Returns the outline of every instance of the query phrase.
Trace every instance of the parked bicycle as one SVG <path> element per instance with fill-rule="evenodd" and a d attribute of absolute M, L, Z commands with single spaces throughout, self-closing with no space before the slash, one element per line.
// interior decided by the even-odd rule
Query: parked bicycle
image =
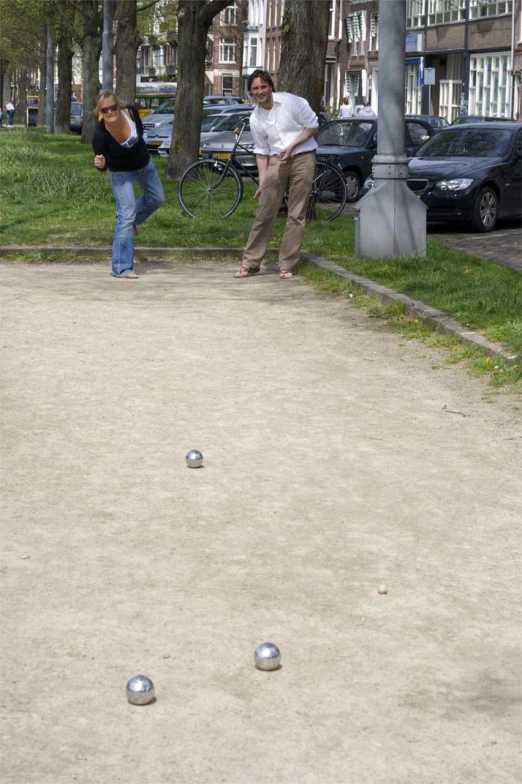
<path fill-rule="evenodd" d="M 196 218 L 225 218 L 230 216 L 237 208 L 243 196 L 244 190 L 242 175 L 248 176 L 257 187 L 259 182 L 242 163 L 236 152 L 252 154 L 250 149 L 240 143 L 248 118 L 236 130 L 237 139 L 226 162 L 214 159 L 200 160 L 188 167 L 181 177 L 178 184 L 178 196 L 181 207 L 190 216 Z M 332 221 L 341 213 L 346 203 L 347 197 L 346 183 L 341 170 L 334 164 L 328 161 L 317 161 L 306 218 L 327 222 Z M 284 210 L 287 204 L 286 193 L 281 206 Z"/>

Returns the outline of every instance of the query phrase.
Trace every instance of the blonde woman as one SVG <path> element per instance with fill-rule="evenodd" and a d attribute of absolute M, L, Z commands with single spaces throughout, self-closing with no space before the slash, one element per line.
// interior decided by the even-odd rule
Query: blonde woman
<path fill-rule="evenodd" d="M 136 279 L 140 277 L 133 271 L 134 251 L 134 236 L 136 232 L 136 226 L 142 223 L 165 202 L 162 185 L 143 138 L 143 127 L 136 106 L 127 105 L 112 91 L 103 91 L 99 96 L 95 112 L 103 116 L 95 128 L 92 145 L 95 154 L 94 166 L 101 171 L 109 170 L 111 183 L 117 208 L 117 221 L 114 235 L 112 253 L 112 275 L 119 278 Z M 133 184 L 137 181 L 144 194 L 136 200 Z"/>

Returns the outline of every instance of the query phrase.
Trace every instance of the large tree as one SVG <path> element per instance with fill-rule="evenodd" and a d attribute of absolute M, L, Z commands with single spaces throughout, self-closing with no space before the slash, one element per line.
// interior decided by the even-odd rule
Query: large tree
<path fill-rule="evenodd" d="M 136 53 L 142 39 L 137 30 L 137 13 L 136 0 L 115 0 L 114 10 L 117 23 L 117 34 L 115 47 L 116 67 L 116 92 L 127 103 L 134 104 L 136 91 Z"/>
<path fill-rule="evenodd" d="M 93 110 L 96 104 L 99 88 L 99 77 L 98 66 L 102 43 L 102 15 L 99 0 L 82 0 L 81 11 L 83 19 L 82 48 L 83 96 L 84 107 L 82 129 L 82 142 L 90 144 L 97 120 Z"/>
<path fill-rule="evenodd" d="M 282 28 L 281 60 L 277 78 L 277 90 L 291 92 L 307 99 L 316 113 L 320 110 L 323 87 L 324 68 L 327 50 L 330 3 L 325 0 L 286 0 Z"/>
<path fill-rule="evenodd" d="M 231 4 L 230 0 L 178 0 L 178 87 L 176 101 L 175 128 L 166 173 L 167 178 L 177 179 L 184 170 L 198 158 L 200 132 L 204 91 L 205 61 L 207 34 L 213 18 L 227 6 Z"/>

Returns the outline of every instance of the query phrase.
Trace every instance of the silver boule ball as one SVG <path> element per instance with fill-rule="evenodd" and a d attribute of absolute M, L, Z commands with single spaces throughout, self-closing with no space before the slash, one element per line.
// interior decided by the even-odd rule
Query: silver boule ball
<path fill-rule="evenodd" d="M 380 584 L 378 588 L 378 593 L 381 595 L 385 595 L 388 593 L 388 589 L 386 585 L 384 584 Z"/>
<path fill-rule="evenodd" d="M 192 468 L 198 468 L 202 465 L 203 461 L 203 457 L 202 453 L 197 450 L 190 450 L 186 456 L 186 461 L 188 466 Z"/>
<path fill-rule="evenodd" d="M 278 669 L 281 665 L 281 654 L 279 648 L 274 644 L 267 642 L 259 645 L 254 652 L 255 665 L 259 670 L 270 671 Z"/>
<path fill-rule="evenodd" d="M 133 677 L 128 681 L 126 689 L 127 698 L 130 703 L 136 705 L 144 705 L 149 703 L 154 699 L 155 693 L 154 683 L 147 677 L 143 675 L 138 675 Z"/>

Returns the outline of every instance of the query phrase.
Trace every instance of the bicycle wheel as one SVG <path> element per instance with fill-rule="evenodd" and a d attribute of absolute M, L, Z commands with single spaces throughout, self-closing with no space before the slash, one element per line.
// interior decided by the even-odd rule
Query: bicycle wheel
<path fill-rule="evenodd" d="M 225 218 L 232 214 L 241 200 L 243 193 L 243 183 L 233 167 L 229 167 L 225 174 L 225 163 L 209 160 L 193 163 L 183 174 L 178 183 L 178 199 L 183 210 L 190 216 L 196 218 Z"/>
<path fill-rule="evenodd" d="M 307 220 L 317 220 L 323 222 L 333 221 L 344 209 L 347 199 L 346 184 L 341 170 L 331 164 L 326 164 L 318 160 L 316 167 L 307 214 Z"/>

